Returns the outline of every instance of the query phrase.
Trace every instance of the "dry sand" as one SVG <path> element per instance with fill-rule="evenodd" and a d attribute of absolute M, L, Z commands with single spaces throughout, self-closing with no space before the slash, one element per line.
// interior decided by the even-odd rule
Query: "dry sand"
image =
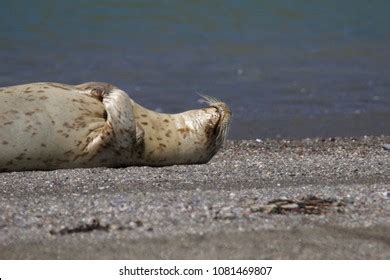
<path fill-rule="evenodd" d="M 295 140 L 231 141 L 206 165 L 173 166 L 161 168 L 135 167 L 120 169 L 105 168 L 5 173 L 0 173 L 0 259 L 245 259 L 390 259 L 390 152 L 384 145 L 390 142 L 390 136 L 377 137 Z M 311 197 L 316 203 L 305 203 Z M 275 198 L 279 201 L 267 206 Z"/>

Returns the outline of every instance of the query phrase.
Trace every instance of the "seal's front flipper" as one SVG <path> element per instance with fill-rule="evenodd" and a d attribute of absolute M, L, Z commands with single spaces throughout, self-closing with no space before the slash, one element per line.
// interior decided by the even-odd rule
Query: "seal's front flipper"
<path fill-rule="evenodd" d="M 106 121 L 102 130 L 88 145 L 87 150 L 90 151 L 95 149 L 101 145 L 105 146 L 110 143 L 116 151 L 131 150 L 134 145 L 137 144 L 137 140 L 143 139 L 143 130 L 137 129 L 133 111 L 133 102 L 125 92 L 110 84 L 95 82 L 90 82 L 81 85 L 77 85 L 76 88 L 85 94 L 97 99 L 103 103 L 106 111 Z"/>

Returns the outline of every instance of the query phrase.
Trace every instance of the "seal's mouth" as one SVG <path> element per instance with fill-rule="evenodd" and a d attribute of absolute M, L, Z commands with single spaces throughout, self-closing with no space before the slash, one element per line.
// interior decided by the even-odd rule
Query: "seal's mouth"
<path fill-rule="evenodd" d="M 214 133 L 215 137 L 214 148 L 217 149 L 225 142 L 227 135 L 229 131 L 230 123 L 232 114 L 230 109 L 227 105 L 227 104 L 213 97 L 202 95 L 201 95 L 204 100 L 208 103 L 209 107 L 214 108 L 216 109 L 219 116 L 219 119 L 217 123 L 214 128 Z"/>

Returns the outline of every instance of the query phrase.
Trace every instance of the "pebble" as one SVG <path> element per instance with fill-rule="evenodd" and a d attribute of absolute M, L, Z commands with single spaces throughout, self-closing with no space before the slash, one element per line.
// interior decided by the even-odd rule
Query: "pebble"
<path fill-rule="evenodd" d="M 350 196 L 347 196 L 343 198 L 342 197 L 341 201 L 347 204 L 353 204 L 355 202 L 354 198 Z"/>
<path fill-rule="evenodd" d="M 223 207 L 223 208 L 219 210 L 216 214 L 215 218 L 218 219 L 227 219 L 225 220 L 235 219 L 239 216 L 237 216 L 237 211 L 233 211 L 232 207 Z"/>
<path fill-rule="evenodd" d="M 383 144 L 383 146 L 382 147 L 386 150 L 390 150 L 390 144 Z"/>

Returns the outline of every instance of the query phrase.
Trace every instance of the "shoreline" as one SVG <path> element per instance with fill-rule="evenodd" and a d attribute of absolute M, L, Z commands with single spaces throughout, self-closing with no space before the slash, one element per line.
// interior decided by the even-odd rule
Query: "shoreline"
<path fill-rule="evenodd" d="M 174 166 L 160 168 L 146 167 L 74 169 L 64 170 L 0 173 L 0 259 L 243 259 L 390 259 L 390 150 L 386 150 L 382 145 L 390 143 L 390 136 L 371 137 L 323 138 L 292 140 L 242 140 L 228 141 L 224 148 L 207 164 Z M 315 214 L 303 210 L 301 200 L 311 196 L 329 202 L 325 208 Z M 283 213 L 262 210 L 270 205 L 275 200 L 289 201 Z M 307 209 L 313 209 L 317 205 L 306 204 Z"/>

